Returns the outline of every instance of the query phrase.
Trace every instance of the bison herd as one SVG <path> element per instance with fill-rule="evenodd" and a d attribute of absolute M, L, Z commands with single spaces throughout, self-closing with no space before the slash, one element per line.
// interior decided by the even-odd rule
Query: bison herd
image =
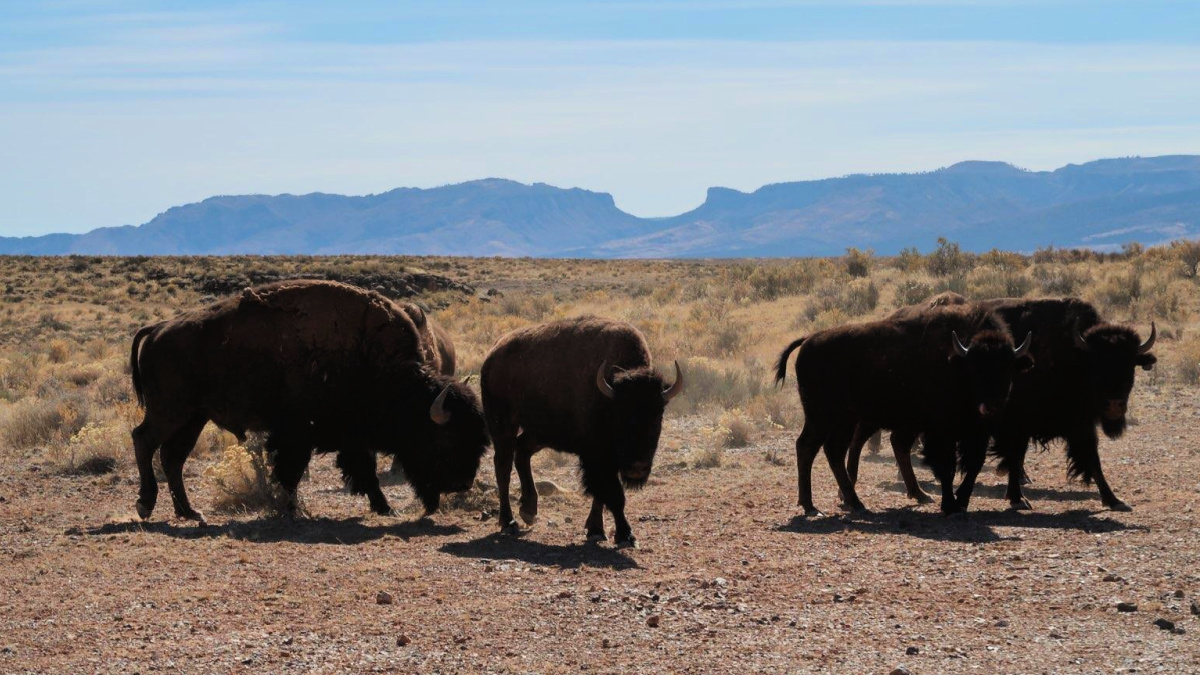
<path fill-rule="evenodd" d="M 653 369 L 646 339 L 630 324 L 592 317 L 564 320 L 517 330 L 500 338 L 485 358 L 480 374 L 482 401 L 466 383 L 455 378 L 455 353 L 451 337 L 416 305 L 394 302 L 377 293 L 335 282 L 300 280 L 268 284 L 139 330 L 133 340 L 130 365 L 134 389 L 146 417 L 132 433 L 140 483 L 137 512 L 149 519 L 159 495 L 152 460 L 159 453 L 177 517 L 205 522 L 186 497 L 182 469 L 203 427 L 210 421 L 243 440 L 248 432 L 264 432 L 273 473 L 295 509 L 295 492 L 313 454 L 333 452 L 350 492 L 365 495 L 375 513 L 392 513 L 377 476 L 376 454 L 390 454 L 428 513 L 438 509 L 441 495 L 470 488 L 487 447 L 493 444 L 501 529 L 518 530 L 508 495 L 514 462 L 521 487 L 519 515 L 529 525 L 537 519 L 538 501 L 531 468 L 531 455 L 547 447 L 579 456 L 583 488 L 594 500 L 585 526 L 589 540 L 605 540 L 604 508 L 612 514 L 618 547 L 637 544 L 625 512 L 625 488 L 639 488 L 649 479 L 667 404 L 684 389 L 684 375 L 676 361 L 672 381 Z M 1133 329 L 1103 321 L 1092 306 L 1077 299 L 1005 299 L 970 302 L 949 292 L 921 305 L 903 308 L 883 320 L 826 329 L 795 340 L 781 352 L 774 375 L 782 383 L 791 353 L 805 421 L 796 445 L 799 504 L 808 515 L 820 514 L 812 500 L 811 469 L 817 453 L 823 448 L 846 508 L 865 509 L 855 490 L 860 450 L 872 435 L 886 429 L 911 498 L 930 501 L 913 476 L 910 457 L 916 440 L 941 487 L 941 510 L 947 514 L 966 511 L 977 476 L 990 450 L 1009 474 L 1007 498 L 1013 508 L 1031 508 L 1021 491 L 1028 443 L 1064 439 L 1071 475 L 1096 484 L 1106 508 L 1129 510 L 1108 485 L 1099 461 L 1097 425 L 1111 439 L 1121 435 L 1136 368 L 1153 367 L 1154 326 L 1144 343 Z"/>

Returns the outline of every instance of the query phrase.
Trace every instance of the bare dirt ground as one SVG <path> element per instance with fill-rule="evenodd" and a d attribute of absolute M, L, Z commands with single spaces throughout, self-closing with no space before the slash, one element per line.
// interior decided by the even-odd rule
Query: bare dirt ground
<path fill-rule="evenodd" d="M 520 538 L 498 535 L 496 520 L 467 509 L 417 520 L 406 486 L 385 488 L 405 516 L 390 518 L 368 515 L 365 501 L 342 492 L 330 457 L 318 458 L 302 490 L 313 517 L 299 520 L 211 515 L 208 529 L 171 521 L 165 494 L 151 523 L 130 521 L 136 488 L 132 466 L 100 477 L 68 477 L 49 470 L 33 454 L 0 468 L 0 673 L 473 672 L 889 672 L 902 665 L 913 673 L 1198 672 L 1200 650 L 1200 556 L 1196 509 L 1200 498 L 1200 409 L 1193 389 L 1138 387 L 1134 395 L 1137 426 L 1101 450 L 1109 478 L 1133 513 L 1103 512 L 1092 488 L 1067 482 L 1060 448 L 1030 454 L 1032 513 L 1005 512 L 1000 478 L 985 472 L 969 519 L 948 519 L 904 499 L 891 459 L 864 462 L 859 492 L 874 513 L 847 518 L 837 510 L 834 482 L 820 459 L 815 470 L 817 504 L 832 516 L 805 521 L 795 506 L 794 429 L 767 433 L 753 447 L 727 452 L 720 468 L 690 469 L 680 459 L 702 441 L 699 418 L 670 419 L 651 484 L 630 499 L 630 512 L 642 549 L 620 551 L 583 542 L 588 500 L 579 494 L 543 498 L 542 520 Z M 199 459 L 188 464 L 193 501 L 202 509 L 211 502 Z M 544 460 L 538 475 L 577 492 L 571 466 L 550 469 Z M 1180 633 L 1155 626 L 1158 618 L 1172 621 Z M 1118 612 L 1118 601 L 1137 604 L 1136 612 Z M 489 454 L 480 475 L 492 480 Z M 391 604 L 377 602 L 380 591 L 393 595 Z"/>

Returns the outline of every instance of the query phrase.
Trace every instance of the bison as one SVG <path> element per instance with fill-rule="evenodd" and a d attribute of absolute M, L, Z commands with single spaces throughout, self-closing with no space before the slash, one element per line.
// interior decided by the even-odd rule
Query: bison
<path fill-rule="evenodd" d="M 637 545 L 625 512 L 625 487 L 639 488 L 648 480 L 658 443 L 666 404 L 683 390 L 683 377 L 677 361 L 675 381 L 669 385 L 651 366 L 651 355 L 644 337 L 630 324 L 587 316 L 517 330 L 502 337 L 487 355 L 481 369 L 482 398 L 495 449 L 495 465 L 500 504 L 500 527 L 513 532 L 517 528 L 509 501 L 509 483 L 515 457 L 521 488 L 521 518 L 529 525 L 537 520 L 537 494 L 530 466 L 531 455 L 547 447 L 579 456 L 583 489 L 594 498 L 586 529 L 590 541 L 605 540 L 603 509 L 607 506 L 615 521 L 615 542 L 621 547 Z"/>
<path fill-rule="evenodd" d="M 296 280 L 248 288 L 239 295 L 138 330 L 134 338 L 130 363 L 134 389 L 145 414 L 143 422 L 132 432 L 140 481 L 137 511 L 144 520 L 152 515 L 158 492 L 151 461 L 158 448 L 177 516 L 202 522 L 204 517 L 190 505 L 182 479 L 182 468 L 205 424 L 210 421 L 243 439 L 247 432 L 266 432 L 275 477 L 292 499 L 313 453 L 337 452 L 337 462 L 352 492 L 366 495 L 374 512 L 392 512 L 378 484 L 375 451 L 399 456 L 415 492 L 429 513 L 438 508 L 440 494 L 469 488 L 489 441 L 480 402 L 468 387 L 427 367 L 418 330 L 404 309 L 379 294 L 336 282 Z"/>
<path fill-rule="evenodd" d="M 421 307 L 413 303 L 398 303 L 413 322 L 421 341 L 421 352 L 425 362 L 429 369 L 447 376 L 454 376 L 456 368 L 456 352 L 452 340 L 443 327 L 426 314 Z M 389 472 L 394 475 L 403 475 L 403 464 L 399 456 L 394 456 Z"/>
<path fill-rule="evenodd" d="M 976 477 L 986 455 L 986 420 L 998 415 L 1006 403 L 1014 375 L 1034 366 L 1028 353 L 1032 337 L 1028 333 L 1020 346 L 1015 346 L 1008 328 L 993 313 L 975 308 L 943 307 L 908 318 L 889 319 L 828 329 L 794 341 L 783 350 L 776 365 L 776 383 L 784 382 L 789 354 L 798 348 L 795 370 L 806 421 L 796 444 L 799 502 L 809 516 L 820 514 L 812 502 L 811 466 L 822 445 L 847 507 L 865 511 L 845 467 L 846 452 L 858 424 L 865 421 L 878 428 L 891 429 L 898 440 L 925 434 L 925 456 L 942 486 L 942 509 L 946 514 L 966 510 Z M 962 455 L 964 478 L 957 496 L 953 490 L 956 446 Z"/>
<path fill-rule="evenodd" d="M 995 424 L 993 453 L 1000 459 L 1000 468 L 1008 473 L 1007 498 L 1012 509 L 1025 510 L 1032 508 L 1021 489 L 1025 479 L 1024 459 L 1031 439 L 1043 445 L 1060 438 L 1065 440 L 1069 476 L 1096 483 L 1104 507 L 1125 512 L 1131 508 L 1115 495 L 1104 476 L 1099 456 L 1097 426 L 1110 438 L 1117 438 L 1125 431 L 1127 406 L 1137 368 L 1150 370 L 1157 360 L 1150 352 L 1156 339 L 1156 328 L 1152 322 L 1150 335 L 1144 343 L 1132 328 L 1103 321 L 1093 305 L 1075 298 L 1060 299 L 997 299 L 978 302 L 977 307 L 997 313 L 1015 332 L 1036 331 L 1040 337 L 1032 352 L 1040 367 L 1016 379 L 1008 407 Z M 896 451 L 902 474 L 912 475 L 907 450 Z M 849 462 L 856 465 L 860 446 L 851 448 Z"/>

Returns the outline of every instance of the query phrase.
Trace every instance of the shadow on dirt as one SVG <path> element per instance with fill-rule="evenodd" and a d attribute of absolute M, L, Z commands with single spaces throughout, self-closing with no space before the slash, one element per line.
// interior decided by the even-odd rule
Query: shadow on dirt
<path fill-rule="evenodd" d="M 575 569 L 583 566 L 598 567 L 620 570 L 638 568 L 637 563 L 621 551 L 596 544 L 582 542 L 578 544 L 564 546 L 543 543 L 517 536 L 497 532 L 480 538 L 464 542 L 454 542 L 443 545 L 439 550 L 457 557 L 494 560 L 517 560 L 526 563 L 563 569 Z"/>
<path fill-rule="evenodd" d="M 1032 502 L 1043 501 L 1063 502 L 1072 501 L 1086 501 L 1093 498 L 1099 504 L 1099 495 L 1095 489 L 1056 489 L 1038 488 L 1031 485 L 1025 485 L 1022 490 L 1025 497 Z M 1006 486 L 1002 484 L 988 485 L 977 483 L 973 493 L 973 499 L 980 498 L 1002 500 L 1007 504 L 1006 493 Z M 876 489 L 893 493 L 904 494 L 907 490 L 901 481 L 882 481 L 875 485 Z M 936 481 L 917 480 L 922 488 L 928 493 L 935 496 L 940 494 L 940 488 Z M 864 497 L 863 493 L 860 492 L 860 497 Z"/>
<path fill-rule="evenodd" d="M 1074 510 L 1063 513 L 1044 513 L 1025 511 L 975 511 L 966 515 L 944 516 L 939 512 L 902 508 L 869 513 L 818 517 L 795 516 L 788 523 L 777 526 L 777 531 L 807 534 L 829 534 L 851 531 L 873 534 L 894 534 L 941 541 L 987 543 L 1016 539 L 1018 537 L 1002 535 L 993 528 L 1002 527 L 1076 530 L 1088 533 L 1104 533 L 1122 531 L 1147 531 L 1143 526 L 1129 525 L 1092 511 Z"/>
<path fill-rule="evenodd" d="M 361 517 L 336 519 L 326 518 L 298 518 L 293 520 L 281 517 L 264 517 L 245 521 L 236 521 L 199 527 L 192 523 L 160 521 L 111 523 L 67 534 L 107 535 L 126 533 L 148 532 L 183 539 L 197 539 L 225 537 L 256 543 L 269 543 L 286 542 L 354 545 L 390 536 L 406 540 L 416 537 L 453 535 L 465 532 L 460 526 L 439 524 L 429 519 L 422 519 L 385 524 L 365 523 Z"/>

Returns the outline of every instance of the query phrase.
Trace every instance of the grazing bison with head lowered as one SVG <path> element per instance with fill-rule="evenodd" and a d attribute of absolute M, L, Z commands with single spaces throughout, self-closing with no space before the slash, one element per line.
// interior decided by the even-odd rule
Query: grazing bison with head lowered
<path fill-rule="evenodd" d="M 502 528 L 516 528 L 509 500 L 509 485 L 514 457 L 521 486 L 521 517 L 531 525 L 537 518 L 537 494 L 530 467 L 531 456 L 544 446 L 579 456 L 584 488 L 594 499 L 586 525 L 589 538 L 604 539 L 603 510 L 607 506 L 616 522 L 615 542 L 622 547 L 636 544 L 624 511 L 625 501 L 624 486 L 639 487 L 648 479 L 657 447 L 666 404 L 683 389 L 683 378 L 677 362 L 675 383 L 669 385 L 651 367 L 651 356 L 644 337 L 630 324 L 588 317 L 554 322 L 515 331 L 501 338 L 488 354 L 481 369 L 482 396 L 495 448 L 495 464 L 500 502 L 500 523 Z"/>
<path fill-rule="evenodd" d="M 1033 366 L 1028 353 L 1031 335 L 1017 348 L 1007 328 L 992 312 L 952 306 L 935 309 L 911 318 L 890 319 L 829 329 L 795 341 L 782 351 L 776 367 L 776 382 L 784 381 L 789 354 L 799 347 L 795 369 L 806 421 L 796 444 L 800 504 L 808 515 L 820 514 L 812 503 L 811 465 L 822 445 L 846 504 L 854 510 L 864 510 L 845 468 L 846 452 L 858 423 L 865 421 L 905 438 L 925 434 L 925 455 L 942 486 L 942 510 L 947 513 L 965 510 L 986 452 L 986 419 L 994 418 L 1005 406 L 1014 374 Z M 953 490 L 956 445 L 962 454 L 965 478 L 956 498 Z"/>
<path fill-rule="evenodd" d="M 1015 333 L 1032 330 L 1040 336 L 1032 351 L 1039 367 L 1015 380 L 1008 407 L 993 426 L 994 450 L 1008 474 L 1007 496 L 1013 509 L 1031 509 L 1023 494 L 1024 460 L 1030 440 L 1043 444 L 1057 438 L 1065 439 L 1070 475 L 1096 484 L 1104 505 L 1115 510 L 1129 510 L 1128 505 L 1114 495 L 1103 473 L 1098 452 L 1097 424 L 1110 439 L 1120 436 L 1126 427 L 1125 414 L 1137 367 L 1150 370 L 1157 360 L 1150 352 L 1156 337 L 1155 325 L 1144 343 L 1132 328 L 1103 321 L 1093 306 L 1079 299 L 995 299 L 975 303 L 977 307 L 997 313 Z M 912 475 L 906 444 L 911 445 L 912 440 L 893 439 L 902 474 Z M 919 307 L 901 309 L 893 315 L 919 313 Z M 858 446 L 851 448 L 849 463 L 856 466 Z"/>
<path fill-rule="evenodd" d="M 204 521 L 188 502 L 181 470 L 203 426 L 210 421 L 242 438 L 250 431 L 267 432 L 275 477 L 292 496 L 314 452 L 338 452 L 337 462 L 353 492 L 367 495 L 373 511 L 391 512 L 375 473 L 375 451 L 398 455 L 415 491 L 429 512 L 437 508 L 441 493 L 469 488 L 489 439 L 477 396 L 467 387 L 426 367 L 417 328 L 404 310 L 381 295 L 336 282 L 292 281 L 265 285 L 137 331 L 130 356 L 133 385 L 146 417 L 132 433 L 140 479 L 139 516 L 149 518 L 159 493 L 150 461 L 159 447 L 177 516 Z"/>

